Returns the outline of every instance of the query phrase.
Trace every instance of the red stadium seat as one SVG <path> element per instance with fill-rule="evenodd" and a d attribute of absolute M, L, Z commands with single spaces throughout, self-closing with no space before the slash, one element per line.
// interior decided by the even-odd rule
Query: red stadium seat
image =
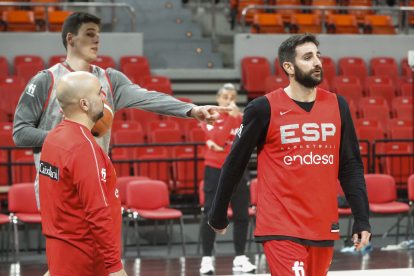
<path fill-rule="evenodd" d="M 3 76 L 9 76 L 9 72 L 8 63 L 6 58 L 2 56 L 0 56 L 0 77 Z"/>
<path fill-rule="evenodd" d="M 140 123 L 135 121 L 114 121 L 112 125 L 112 126 L 111 130 L 113 134 L 121 130 L 137 130 L 142 131 L 142 127 Z"/>
<path fill-rule="evenodd" d="M 353 15 L 338 14 L 335 14 L 328 16 L 328 33 L 333 34 L 359 34 L 359 28 L 358 26 L 356 17 Z"/>
<path fill-rule="evenodd" d="M 194 182 L 198 183 L 203 179 L 204 173 L 204 160 L 198 160 L 197 163 L 197 178 L 195 181 L 195 167 L 194 161 L 173 161 L 173 167 L 174 177 L 176 185 L 176 194 L 191 194 L 196 193 L 194 189 L 196 189 Z M 184 159 L 195 158 L 194 146 L 177 146 L 173 148 L 173 158 Z M 197 153 L 197 158 L 204 158 L 204 147 L 199 147 Z"/>
<path fill-rule="evenodd" d="M 339 75 L 344 75 L 343 70 L 344 65 L 348 64 L 362 66 L 366 68 L 365 60 L 359 57 L 343 57 L 338 60 Z"/>
<path fill-rule="evenodd" d="M 408 64 L 408 58 L 406 57 L 401 60 L 401 70 L 402 74 L 400 75 L 407 77 L 407 78 L 411 78 L 412 76 L 412 70 L 410 66 Z"/>
<path fill-rule="evenodd" d="M 402 104 L 403 105 L 398 105 L 396 111 L 396 117 L 400 119 L 404 118 L 411 119 L 413 118 L 413 109 L 412 105 Z"/>
<path fill-rule="evenodd" d="M 179 131 L 179 125 L 176 121 L 172 120 L 160 120 L 156 121 L 152 121 L 148 123 L 148 133 L 151 133 L 156 130 L 159 129 L 165 130 L 166 129 L 170 129 Z"/>
<path fill-rule="evenodd" d="M 355 103 L 359 103 L 359 101 L 363 96 L 363 90 L 360 84 L 358 83 L 338 83 L 336 89 L 336 93 L 345 97 L 348 98 L 352 99 Z"/>
<path fill-rule="evenodd" d="M 336 6 L 337 4 L 335 0 L 313 0 L 311 5 L 314 7 L 321 6 Z M 338 11 L 336 10 L 325 10 L 324 15 L 325 13 L 325 18 L 326 18 L 331 15 L 338 13 Z M 316 15 L 320 18 L 322 15 L 322 11 L 320 10 L 315 9 L 311 10 L 311 12 Z"/>
<path fill-rule="evenodd" d="M 347 12 L 348 14 L 356 16 L 357 22 L 359 24 L 363 24 L 364 22 L 365 16 L 370 15 L 374 13 L 372 10 L 348 10 Z M 372 7 L 373 5 L 371 0 L 348 0 L 348 6 L 353 7 L 353 6 L 357 6 Z"/>
<path fill-rule="evenodd" d="M 323 57 L 320 58 L 324 72 L 324 79 L 325 81 L 326 79 L 333 90 L 332 84 L 333 86 L 333 81 L 336 75 L 336 69 L 334 61 L 332 58 L 323 56 Z"/>
<path fill-rule="evenodd" d="M 146 76 L 142 78 L 143 87 L 147 89 L 147 90 L 151 90 L 163 93 L 170 95 L 173 95 L 170 79 L 166 77 L 158 76 Z"/>
<path fill-rule="evenodd" d="M 125 210 L 129 209 L 129 207 L 127 205 L 127 186 L 129 182 L 139 180 L 149 180 L 149 178 L 144 176 L 124 176 L 122 177 L 117 177 L 116 184 L 117 182 L 117 187 L 119 194 L 119 195 L 121 202 L 121 207 Z"/>
<path fill-rule="evenodd" d="M 397 188 L 406 188 L 407 186 L 408 177 L 413 173 L 413 156 L 390 156 L 385 158 L 384 157 L 384 162 L 383 167 L 385 168 L 384 173 L 388 174 L 393 176 L 397 184 Z M 408 145 L 412 143 L 403 143 L 387 143 L 385 146 L 385 154 L 412 154 L 412 148 Z"/>
<path fill-rule="evenodd" d="M 386 76 L 390 77 L 393 81 L 395 84 L 398 80 L 399 74 L 399 70 L 398 66 L 396 62 L 393 58 L 380 57 L 371 59 L 370 63 L 370 67 L 371 75 L 378 76 Z"/>
<path fill-rule="evenodd" d="M 166 117 L 166 120 L 172 121 L 176 122 L 178 126 L 178 130 L 180 131 L 181 136 L 183 140 L 188 140 L 189 137 L 186 134 L 186 127 L 187 123 L 191 120 L 188 119 L 176 117 L 175 117 L 170 116 Z M 196 121 L 196 122 L 198 121 L 194 119 L 190 121 Z"/>
<path fill-rule="evenodd" d="M 237 13 L 237 20 L 241 22 L 241 14 L 244 8 L 250 5 L 264 5 L 266 1 L 262 0 L 231 0 L 231 2 L 230 7 L 234 9 Z M 257 13 L 263 13 L 266 11 L 263 9 L 251 9 L 246 13 L 245 20 L 247 22 L 252 22 L 253 18 L 253 15 Z"/>
<path fill-rule="evenodd" d="M 126 121 L 130 120 L 130 109 L 128 108 L 121 108 L 120 110 L 116 111 L 114 117 L 114 121 Z"/>
<path fill-rule="evenodd" d="M 160 129 L 155 129 L 151 132 L 150 141 L 152 143 L 178 143 L 182 142 L 180 131 L 177 129 L 168 128 L 166 129 L 158 128 Z M 170 146 L 168 149 L 169 156 L 171 156 L 172 150 Z"/>
<path fill-rule="evenodd" d="M 14 32 L 35 32 L 37 31 L 37 27 L 35 21 L 34 12 L 32 11 L 22 11 L 18 10 L 20 11 L 4 11 L 2 14 L 2 19 L 3 23 L 5 26 L 5 31 Z"/>
<path fill-rule="evenodd" d="M 37 172 L 34 163 L 33 151 L 29 149 L 24 149 L 26 150 L 13 150 L 12 153 L 12 162 L 21 163 L 25 163 L 29 162 L 34 164 L 31 165 L 16 165 L 12 166 L 12 183 L 34 182 Z"/>
<path fill-rule="evenodd" d="M 49 31 L 52 32 L 61 32 L 62 30 L 63 24 L 65 20 L 69 15 L 73 13 L 72 11 L 50 11 L 48 12 L 49 26 Z M 42 1 L 44 0 L 39 0 Z M 51 0 L 54 1 L 56 0 Z"/>
<path fill-rule="evenodd" d="M 324 78 L 322 82 L 318 85 L 315 87 L 331 92 L 331 88 L 327 80 Z"/>
<path fill-rule="evenodd" d="M 274 11 L 278 14 L 282 15 L 283 22 L 285 23 L 289 23 L 291 19 L 292 14 L 300 13 L 301 11 L 302 10 L 294 9 L 281 9 Z M 277 0 L 277 5 L 280 6 L 296 6 L 301 5 L 301 1 L 299 0 Z"/>
<path fill-rule="evenodd" d="M 365 143 L 361 142 L 360 144 L 359 142 L 360 155 L 361 153 L 363 163 L 364 165 L 364 173 L 367 174 L 369 169 L 368 163 L 368 159 L 370 158 L 368 155 L 368 145 Z"/>
<path fill-rule="evenodd" d="M 388 106 L 382 105 L 365 105 L 362 109 L 363 118 L 368 119 L 377 119 L 382 122 L 381 123 L 382 125 L 386 125 L 386 124 L 390 118 L 390 115 Z"/>
<path fill-rule="evenodd" d="M 335 76 L 333 79 L 331 87 L 332 88 L 332 92 L 337 93 L 336 88 L 340 83 L 353 84 L 357 84 L 362 85 L 358 77 L 356 76 L 350 75 L 352 76 Z"/>
<path fill-rule="evenodd" d="M 116 161 L 123 161 L 135 158 L 133 157 L 131 158 L 130 150 L 131 151 L 133 150 L 129 148 L 119 147 L 115 147 L 113 148 L 112 149 L 112 157 L 111 157 L 115 171 L 117 176 L 130 176 L 131 174 L 130 167 L 131 169 L 131 164 L 128 162 L 119 162 L 119 163 Z"/>
<path fill-rule="evenodd" d="M 412 126 L 412 119 L 401 119 L 395 118 L 389 120 L 387 126 L 387 135 L 388 137 L 392 137 L 391 134 L 392 129 L 396 127 L 403 127 Z"/>
<path fill-rule="evenodd" d="M 193 119 L 189 119 L 191 120 L 187 120 L 185 127 L 185 137 L 189 138 L 190 136 L 190 131 L 193 129 L 201 129 L 201 122 L 197 120 Z"/>
<path fill-rule="evenodd" d="M 113 140 L 115 145 L 126 144 L 140 144 L 144 143 L 144 139 L 143 137 L 142 130 L 140 129 L 120 129 L 113 133 Z M 126 148 L 128 160 L 129 159 L 133 159 L 134 157 L 133 151 L 133 147 L 128 147 Z M 121 154 L 125 155 L 124 153 Z"/>
<path fill-rule="evenodd" d="M 370 76 L 365 79 L 365 85 L 364 90 L 367 94 L 368 92 L 369 86 L 372 84 L 390 84 L 394 86 L 396 89 L 396 83 L 388 76 Z"/>
<path fill-rule="evenodd" d="M 285 73 L 281 66 L 280 66 L 278 58 L 275 58 L 274 63 L 274 75 L 278 76 L 282 76 L 286 77 L 287 80 L 288 78 Z"/>
<path fill-rule="evenodd" d="M 254 14 L 253 19 L 253 21 L 251 25 L 251 32 L 254 33 L 285 33 L 285 29 L 281 14 L 261 13 L 257 13 L 259 14 Z"/>
<path fill-rule="evenodd" d="M 143 56 L 124 56 L 120 58 L 119 64 L 119 68 L 121 72 L 124 72 L 124 66 L 127 64 L 132 63 L 136 63 L 147 64 L 149 67 L 149 62 L 147 58 Z"/>
<path fill-rule="evenodd" d="M 19 6 L 0 6 L 0 15 L 1 15 L 3 11 L 9 11 L 18 10 L 19 8 Z M 20 2 L 20 0 L 0 0 L 0 2 Z"/>
<path fill-rule="evenodd" d="M 411 83 L 409 82 L 405 82 L 407 83 L 403 83 L 400 88 L 400 95 L 403 96 L 412 96 L 413 92 L 413 85 L 411 81 Z"/>
<path fill-rule="evenodd" d="M 41 23 L 44 23 L 45 17 L 45 7 L 43 6 L 33 6 L 29 8 L 34 12 L 35 16 L 35 20 L 40 21 L 44 21 Z M 62 2 L 61 0 L 30 0 L 31 3 L 57 3 Z M 51 6 L 47 7 L 48 12 L 51 12 L 56 10 L 60 8 L 55 6 L 54 6 Z"/>
<path fill-rule="evenodd" d="M 126 63 L 128 64 L 124 64 L 123 69 L 124 74 L 129 78 L 134 80 L 136 84 L 137 84 L 142 87 L 143 87 L 143 78 L 146 76 L 150 76 L 150 68 L 148 63 Z"/>
<path fill-rule="evenodd" d="M 14 59 L 13 65 L 14 71 L 14 75 L 20 76 L 24 78 L 25 84 L 40 71 L 45 69 L 45 66 L 43 60 L 40 56 L 35 56 L 25 55 L 23 56 L 16 56 Z"/>
<path fill-rule="evenodd" d="M 115 63 L 112 57 L 108 56 L 98 56 L 96 60 L 93 62 L 91 64 L 99 67 L 105 70 L 108 68 L 111 68 L 116 69 L 115 64 Z"/>
<path fill-rule="evenodd" d="M 364 127 L 359 127 L 356 131 L 358 139 L 363 140 L 361 139 L 368 140 L 370 143 L 371 146 L 374 140 L 380 139 L 384 139 L 384 131 L 381 127 L 369 126 L 362 126 Z"/>
<path fill-rule="evenodd" d="M 191 129 L 189 135 L 189 142 L 205 142 L 205 134 L 203 130 L 199 128 L 193 128 L 195 129 Z"/>
<path fill-rule="evenodd" d="M 305 14 L 297 13 L 291 15 L 290 26 L 290 33 L 303 33 L 307 32 L 314 33 L 322 33 L 322 28 L 319 16 L 315 14 Z"/>
<path fill-rule="evenodd" d="M 395 28 L 392 22 L 392 17 L 389 15 L 366 15 L 363 22 L 364 24 L 364 34 L 396 34 Z"/>
<path fill-rule="evenodd" d="M 59 63 L 61 63 L 65 61 L 66 59 L 66 55 L 54 55 L 56 56 L 51 56 L 49 60 L 49 67 L 51 67 Z"/>
<path fill-rule="evenodd" d="M 360 119 L 354 120 L 354 125 L 356 129 L 359 129 L 361 127 L 379 127 L 383 129 L 383 131 L 385 131 L 385 127 L 382 124 L 378 119 L 366 119 L 362 118 Z"/>
<path fill-rule="evenodd" d="M 290 84 L 290 82 L 288 78 L 284 75 L 279 75 L 277 76 L 268 76 L 265 81 L 265 92 L 266 94 L 274 91 L 280 88 L 285 88 L 289 86 Z"/>
<path fill-rule="evenodd" d="M 400 127 L 394 127 L 391 131 L 391 138 L 394 139 L 412 139 L 413 135 L 413 128 L 412 126 L 408 126 L 404 127 L 402 126 Z"/>
<path fill-rule="evenodd" d="M 144 176 L 154 179 L 161 180 L 165 182 L 170 184 L 171 188 L 173 183 L 172 183 L 169 169 L 171 168 L 166 161 L 150 161 L 146 162 L 138 162 L 134 163 L 134 175 L 139 176 Z M 144 160 L 155 160 L 166 159 L 168 158 L 167 151 L 166 147 L 152 147 L 140 147 L 135 149 L 134 153 L 135 159 Z"/>
<path fill-rule="evenodd" d="M 409 213 L 410 207 L 408 204 L 396 201 L 397 199 L 396 187 L 395 182 L 393 177 L 389 175 L 379 174 L 369 174 L 365 176 L 370 210 L 375 213 L 384 214 L 394 214 Z M 399 234 L 399 225 L 397 225 L 396 245 L 398 244 Z M 399 224 L 399 220 L 396 222 Z M 398 217 L 400 220 L 400 215 Z"/>
<path fill-rule="evenodd" d="M 398 92 L 399 90 L 399 95 L 403 95 L 401 93 L 401 89 L 402 85 L 405 85 L 407 83 L 413 83 L 413 79 L 412 77 L 402 76 L 400 78 L 399 76 L 397 83 L 396 82 L 397 90 Z"/>
<path fill-rule="evenodd" d="M 354 76 L 358 77 L 363 88 L 365 84 L 365 80 L 367 77 L 367 68 L 364 61 L 360 62 L 362 60 L 358 59 L 347 59 L 347 62 L 341 62 L 342 58 L 339 61 L 339 75 L 350 76 Z"/>
<path fill-rule="evenodd" d="M 395 89 L 393 85 L 389 84 L 380 84 L 382 83 L 377 84 L 375 83 L 370 85 L 368 91 L 368 95 L 373 96 L 382 97 L 386 99 L 388 104 L 388 106 L 392 106 L 392 103 L 395 96 Z"/>
<path fill-rule="evenodd" d="M 24 85 L 26 84 L 23 78 L 19 76 L 0 76 L 0 87 L 4 85 Z"/>
<path fill-rule="evenodd" d="M 268 59 L 261 57 L 246 57 L 242 59 L 242 79 L 243 89 L 248 91 L 248 98 L 255 98 L 264 95 L 266 87 L 265 86 L 265 81 L 267 77 L 271 75 L 270 65 Z"/>
<path fill-rule="evenodd" d="M 148 127 L 148 123 L 151 121 L 160 120 L 160 115 L 150 112 L 139 109 L 134 108 L 130 108 L 132 109 L 129 109 L 130 113 L 130 120 L 135 121 L 141 123 L 142 129 L 145 139 L 147 139 L 149 134 L 147 133 Z"/>
<path fill-rule="evenodd" d="M 7 85 L 0 85 L 0 105 L 1 109 L 7 113 L 10 119 L 14 114 L 15 102 L 19 100 L 22 94 L 25 89 L 25 85 L 17 84 L 11 84 Z"/>
<path fill-rule="evenodd" d="M 0 165 L 0 186 L 5 186 L 9 184 L 8 167 L 6 166 Z M 0 150 L 0 164 L 9 163 L 7 152 L 7 151 Z"/>
<path fill-rule="evenodd" d="M 392 102 L 392 111 L 395 118 L 397 115 L 397 109 L 399 105 L 410 105 L 410 107 L 413 103 L 412 98 L 411 96 L 404 97 L 405 96 L 401 97 L 395 97 Z"/>

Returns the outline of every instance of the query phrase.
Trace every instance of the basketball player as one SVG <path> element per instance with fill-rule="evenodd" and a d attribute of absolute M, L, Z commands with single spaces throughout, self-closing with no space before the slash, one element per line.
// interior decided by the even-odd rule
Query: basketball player
<path fill-rule="evenodd" d="M 116 175 L 112 164 L 107 155 L 94 139 L 91 130 L 97 120 L 103 117 L 103 102 L 104 96 L 101 90 L 101 84 L 98 78 L 87 72 L 72 72 L 61 77 L 56 86 L 56 98 L 65 115 L 65 119 L 48 134 L 44 142 L 40 161 L 39 180 L 39 189 L 43 232 L 46 237 L 46 252 L 50 275 L 82 275 L 89 276 L 100 275 L 120 276 L 126 275 L 121 262 L 121 203 L 116 185 Z"/>
<path fill-rule="evenodd" d="M 91 64 L 98 56 L 101 19 L 89 13 L 77 12 L 67 16 L 62 29 L 62 38 L 63 44 L 67 51 L 66 61 L 40 72 L 30 80 L 18 103 L 15 114 L 13 130 L 13 138 L 16 145 L 24 147 L 33 147 L 36 168 L 38 171 L 40 155 L 44 140 L 48 132 L 61 122 L 63 114 L 56 98 L 56 86 L 62 76 L 72 71 L 84 71 L 92 73 L 100 80 L 102 87 L 102 92 L 112 109 L 116 111 L 122 108 L 138 108 L 164 115 L 187 118 L 191 117 L 212 124 L 219 115 L 217 111 L 229 110 L 230 108 L 206 106 L 196 106 L 192 104 L 182 102 L 166 94 L 153 91 L 148 91 L 132 83 L 123 73 L 111 68 L 105 70 Z M 105 152 L 109 151 L 110 131 L 101 138 L 97 139 L 97 143 L 102 147 Z M 38 178 L 36 178 L 35 187 L 38 201 Z"/>
<path fill-rule="evenodd" d="M 354 215 L 353 234 L 353 241 L 357 251 L 367 245 L 370 239 L 369 207 L 362 160 L 360 155 L 359 146 L 346 98 L 315 87 L 323 80 L 323 70 L 318 49 L 319 42 L 313 34 L 299 34 L 291 37 L 282 43 L 278 51 L 278 58 L 281 66 L 290 79 L 290 85 L 251 101 L 245 110 L 242 124 L 223 167 L 216 196 L 210 212 L 209 224 L 217 232 L 224 233 L 228 225 L 227 210 L 231 197 L 235 192 L 254 147 L 258 147 L 258 213 L 255 234 L 255 240 L 262 243 L 271 274 L 279 276 L 296 275 L 325 276 L 328 272 L 332 257 L 334 241 L 339 239 L 339 230 L 336 193 L 336 183 L 338 178 Z"/>
<path fill-rule="evenodd" d="M 204 129 L 207 148 L 205 156 L 204 185 L 204 192 L 205 196 L 204 211 L 206 215 L 203 223 L 201 227 L 201 231 L 203 250 L 203 256 L 200 271 L 201 274 L 208 274 L 213 273 L 215 269 L 213 265 L 212 254 L 216 233 L 208 226 L 208 216 L 217 188 L 222 166 L 229 152 L 237 131 L 242 121 L 242 114 L 235 103 L 237 99 L 237 92 L 232 84 L 229 83 L 222 86 L 217 92 L 216 99 L 219 106 L 230 107 L 233 109 L 228 112 L 220 112 L 220 118 L 212 125 L 202 124 L 203 131 Z M 247 171 L 245 176 L 242 180 L 237 191 L 232 198 L 231 203 L 233 211 L 234 227 L 233 237 L 236 256 L 233 262 L 233 271 L 244 272 L 251 272 L 256 270 L 256 266 L 252 265 L 244 253 L 248 229 L 248 224 L 249 214 L 248 212 L 250 193 L 247 183 L 249 178 Z"/>

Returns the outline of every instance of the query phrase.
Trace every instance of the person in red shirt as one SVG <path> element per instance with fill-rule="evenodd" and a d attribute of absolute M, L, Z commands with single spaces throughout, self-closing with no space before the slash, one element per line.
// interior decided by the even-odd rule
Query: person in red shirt
<path fill-rule="evenodd" d="M 101 91 L 101 84 L 98 78 L 88 72 L 74 72 L 65 75 L 58 81 L 56 92 L 56 97 L 65 115 L 65 119 L 48 133 L 44 143 L 40 161 L 39 178 L 39 190 L 43 233 L 46 237 L 46 251 L 50 276 L 95 276 L 99 275 L 120 276 L 127 275 L 121 262 L 121 204 L 117 187 L 115 170 L 108 156 L 96 142 L 91 132 L 95 122 L 103 116 L 104 106 L 103 102 L 104 96 Z"/>
<path fill-rule="evenodd" d="M 290 86 L 276 90 L 250 102 L 244 112 L 242 125 L 223 166 L 217 191 L 209 215 L 209 224 L 217 232 L 224 234 L 228 225 L 227 210 L 232 196 L 237 193 L 237 188 L 251 154 L 256 146 L 258 153 L 258 199 L 256 229 L 254 233 L 255 241 L 263 244 L 271 275 L 276 276 L 326 276 L 332 259 L 334 242 L 339 239 L 339 230 L 336 188 L 338 178 L 353 213 L 354 223 L 352 228 L 354 245 L 358 251 L 369 243 L 371 228 L 369 221 L 369 206 L 364 175 L 364 168 L 360 152 L 359 145 L 348 104 L 344 97 L 325 91 L 317 86 L 323 81 L 323 70 L 320 58 L 319 43 L 314 35 L 306 33 L 293 36 L 284 41 L 279 48 L 278 57 L 280 64 L 290 81 Z"/>
<path fill-rule="evenodd" d="M 212 254 L 215 238 L 215 233 L 208 225 L 208 214 L 217 189 L 222 167 L 229 152 L 234 139 L 242 121 L 242 114 L 235 103 L 237 97 L 237 93 L 233 85 L 229 83 L 222 86 L 218 91 L 216 97 L 219 106 L 233 108 L 228 112 L 220 112 L 220 117 L 213 125 L 202 124 L 202 128 L 205 133 L 207 149 L 205 156 L 204 187 L 205 200 L 204 211 L 206 215 L 201 230 L 203 250 L 203 256 L 200 271 L 201 274 L 209 274 L 214 272 Z M 248 229 L 248 223 L 249 215 L 248 211 L 250 194 L 248 184 L 249 176 L 247 171 L 246 171 L 238 189 L 231 202 L 233 211 L 234 225 L 234 243 L 236 254 L 233 264 L 233 271 L 247 272 L 251 272 L 255 270 L 257 266 L 252 265 L 244 253 L 246 240 Z"/>

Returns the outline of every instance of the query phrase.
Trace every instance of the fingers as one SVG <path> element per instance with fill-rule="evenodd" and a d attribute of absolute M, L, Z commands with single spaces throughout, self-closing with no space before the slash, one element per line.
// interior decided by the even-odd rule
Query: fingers
<path fill-rule="evenodd" d="M 203 115 L 206 120 L 209 120 L 211 116 L 209 112 L 206 107 L 202 106 L 201 108 L 200 106 L 200 109 Z"/>
<path fill-rule="evenodd" d="M 360 250 L 367 245 L 368 245 L 369 241 L 369 240 L 371 233 L 370 233 L 366 231 L 362 231 L 362 232 L 354 234 L 353 237 L 354 246 L 356 247 L 356 251 L 358 251 Z M 361 234 L 361 241 L 358 241 L 358 234 Z"/>
<path fill-rule="evenodd" d="M 226 228 L 222 229 L 217 229 L 211 226 L 209 222 L 208 223 L 208 224 L 214 231 L 223 235 L 225 234 L 228 226 Z"/>
<path fill-rule="evenodd" d="M 216 106 L 214 106 L 210 109 L 218 112 L 230 111 L 233 109 L 230 107 Z"/>

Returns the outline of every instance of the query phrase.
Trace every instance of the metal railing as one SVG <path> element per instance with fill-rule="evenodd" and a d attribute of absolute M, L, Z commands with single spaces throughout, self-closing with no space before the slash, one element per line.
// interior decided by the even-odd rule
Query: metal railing
<path fill-rule="evenodd" d="M 135 32 L 135 9 L 131 5 L 124 3 L 86 3 L 82 2 L 62 3 L 32 3 L 18 2 L 20 3 L 12 2 L 0 2 L 0 6 L 11 6 L 24 7 L 43 6 L 45 9 L 45 31 L 49 31 L 49 24 L 47 8 L 51 6 L 64 7 L 100 7 L 123 8 L 127 8 L 130 12 L 131 28 L 131 32 Z M 112 18 L 112 30 L 114 26 L 114 18 Z"/>
<path fill-rule="evenodd" d="M 245 33 L 246 31 L 246 14 L 248 10 L 255 9 L 261 9 L 284 10 L 321 10 L 322 14 L 321 19 L 322 33 L 326 33 L 326 28 L 325 24 L 326 20 L 325 11 L 328 10 L 337 10 L 341 11 L 356 10 L 379 11 L 395 11 L 399 12 L 398 29 L 400 34 L 404 28 L 407 35 L 408 33 L 408 16 L 405 17 L 405 22 L 402 22 L 402 13 L 407 12 L 414 11 L 414 7 L 382 7 L 350 6 L 308 6 L 304 5 L 296 6 L 287 6 L 265 5 L 249 5 L 244 8 L 242 12 L 241 22 L 242 26 L 242 32 Z"/>

